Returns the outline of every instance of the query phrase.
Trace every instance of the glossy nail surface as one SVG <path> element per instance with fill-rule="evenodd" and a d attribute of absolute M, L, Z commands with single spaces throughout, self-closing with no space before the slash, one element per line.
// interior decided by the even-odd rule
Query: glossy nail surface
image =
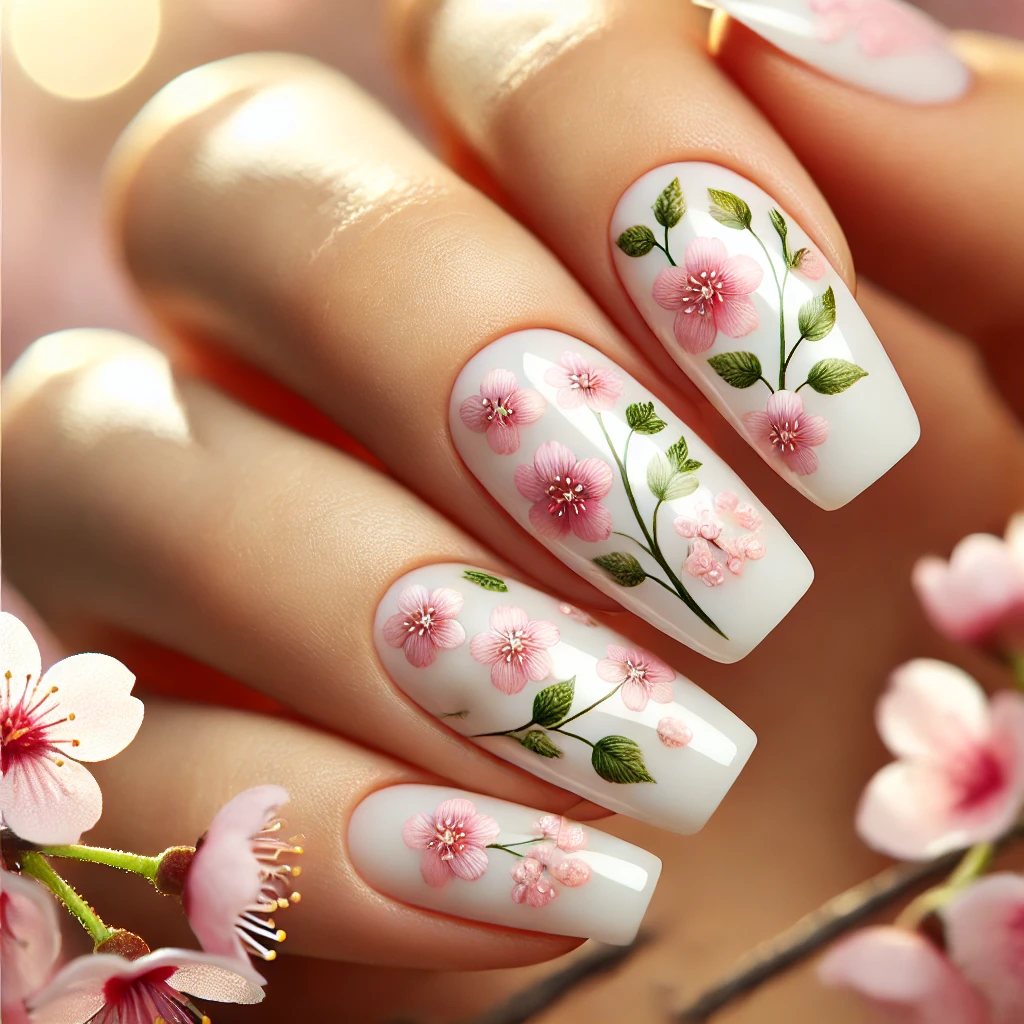
<path fill-rule="evenodd" d="M 677 163 L 647 173 L 625 192 L 612 218 L 611 235 L 618 274 L 637 307 L 677 363 L 772 467 L 808 498 L 826 510 L 843 506 L 887 471 L 916 444 L 920 431 L 915 411 L 885 351 L 851 293 L 791 217 L 779 210 L 764 191 L 732 171 L 707 163 Z"/>
<path fill-rule="evenodd" d="M 968 91 L 971 73 L 950 48 L 946 29 L 918 8 L 898 0 L 715 0 L 715 5 L 783 51 L 834 78 L 909 104 L 938 104 L 954 100 Z"/>
<path fill-rule="evenodd" d="M 526 930 L 588 938 L 612 944 L 627 944 L 635 938 L 659 877 L 662 862 L 654 855 L 595 829 L 513 803 L 455 789 L 423 785 L 399 785 L 373 793 L 355 808 L 348 831 L 349 851 L 357 871 L 376 890 L 407 903 L 467 919 Z"/>
<path fill-rule="evenodd" d="M 746 655 L 787 613 L 810 585 L 813 574 L 809 562 L 785 531 L 728 466 L 661 402 L 597 350 L 564 333 L 534 328 L 497 339 L 467 363 L 453 389 L 450 418 L 454 442 L 466 465 L 509 514 L 581 576 L 663 631 L 717 661 L 732 662 Z"/>
<path fill-rule="evenodd" d="M 610 809 L 675 832 L 692 833 L 703 827 L 741 771 L 756 744 L 754 733 L 730 711 L 659 658 L 603 626 L 586 613 L 515 580 L 458 564 L 439 564 L 420 568 L 399 579 L 384 596 L 376 615 L 375 640 L 383 665 L 397 685 L 424 709 L 473 742 L 536 775 Z"/>

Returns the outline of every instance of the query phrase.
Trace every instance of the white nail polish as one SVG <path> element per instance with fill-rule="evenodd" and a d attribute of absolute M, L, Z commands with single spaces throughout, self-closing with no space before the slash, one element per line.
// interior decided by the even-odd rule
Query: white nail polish
<path fill-rule="evenodd" d="M 916 444 L 920 431 L 915 411 L 887 355 L 851 293 L 793 219 L 778 208 L 764 191 L 734 172 L 710 163 L 670 164 L 645 174 L 626 191 L 613 214 L 610 230 L 618 273 L 636 306 L 676 362 L 775 470 L 807 497 L 826 510 L 841 507 L 885 473 Z"/>
<path fill-rule="evenodd" d="M 410 904 L 475 921 L 532 931 L 594 939 L 623 946 L 634 940 L 660 875 L 661 861 L 654 855 L 594 828 L 505 801 L 455 789 L 423 785 L 399 785 L 372 793 L 355 808 L 348 831 L 349 852 L 357 871 L 367 883 L 380 892 Z"/>
<path fill-rule="evenodd" d="M 393 583 L 377 610 L 374 636 L 379 656 L 393 681 L 425 710 L 474 743 L 540 777 L 617 812 L 678 833 L 691 834 L 702 828 L 744 767 L 756 742 L 755 734 L 730 711 L 659 658 L 603 626 L 582 611 L 515 580 L 458 564 L 434 564 L 417 569 Z"/>
<path fill-rule="evenodd" d="M 972 74 L 950 48 L 946 29 L 920 9 L 900 0 L 714 0 L 715 5 L 786 53 L 832 77 L 903 102 L 917 104 L 938 104 L 955 100 L 967 92 Z"/>
<path fill-rule="evenodd" d="M 467 466 L 509 514 L 575 571 L 653 625 L 708 657 L 724 662 L 740 660 L 775 627 L 807 589 L 814 575 L 808 561 L 786 532 L 721 459 L 660 401 L 601 353 L 566 333 L 534 328 L 502 337 L 469 360 L 451 393 L 450 422 L 455 445 Z"/>

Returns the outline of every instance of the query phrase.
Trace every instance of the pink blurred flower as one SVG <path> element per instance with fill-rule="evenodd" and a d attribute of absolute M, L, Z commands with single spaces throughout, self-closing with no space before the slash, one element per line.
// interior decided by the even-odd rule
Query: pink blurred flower
<path fill-rule="evenodd" d="M 464 799 L 451 799 L 440 804 L 432 815 L 418 813 L 406 821 L 402 833 L 405 844 L 411 848 L 422 850 L 421 875 L 428 885 L 442 888 L 453 876 L 468 881 L 479 879 L 487 870 L 488 858 L 485 848 L 497 838 L 500 828 L 494 819 L 478 812 L 473 803 Z"/>
<path fill-rule="evenodd" d="M 877 849 L 902 859 L 925 859 L 1000 836 L 1013 824 L 1024 802 L 1024 696 L 1011 692 L 998 693 L 989 703 L 979 685 L 959 668 L 934 660 L 917 659 L 895 671 L 888 691 L 879 701 L 876 717 L 882 739 L 898 760 L 877 772 L 866 788 L 858 811 L 857 826 L 864 841 Z"/>
<path fill-rule="evenodd" d="M 963 890 L 942 909 L 941 915 L 944 921 L 948 956 L 988 1002 L 992 1014 L 990 1024 L 1018 1024 L 1024 1017 L 1024 877 L 1010 873 L 998 873 L 983 878 Z"/>
<path fill-rule="evenodd" d="M 827 985 L 851 989 L 866 998 L 875 1011 L 885 1015 L 884 1019 L 903 1024 L 991 1024 L 984 1002 L 953 964 L 921 934 L 889 926 L 876 926 L 858 931 L 834 945 L 825 955 L 818 968 L 819 978 Z"/>
<path fill-rule="evenodd" d="M 151 1024 L 161 1018 L 168 1024 L 193 1024 L 206 1018 L 184 993 L 206 1000 L 247 1004 L 260 1002 L 264 996 L 262 989 L 238 973 L 236 961 L 185 949 L 164 948 L 132 961 L 111 954 L 95 954 L 79 957 L 64 967 L 44 989 L 28 1002 L 33 1024 Z"/>
<path fill-rule="evenodd" d="M 23 1002 L 41 989 L 48 979 L 60 953 L 61 937 L 54 898 L 42 885 L 29 878 L 0 869 L 0 963 L 2 967 L 2 985 L 0 989 L 0 1011 L 4 1021 L 16 1022 L 29 1021 Z"/>
<path fill-rule="evenodd" d="M 596 669 L 598 676 L 606 682 L 621 685 L 620 695 L 625 706 L 632 711 L 643 711 L 650 701 L 663 704 L 674 701 L 673 681 L 677 678 L 675 671 L 664 662 L 649 652 L 637 649 L 629 649 L 616 645 L 608 645 L 606 658 L 598 661 Z"/>
<path fill-rule="evenodd" d="M 285 932 L 278 930 L 269 915 L 288 906 L 298 896 L 291 891 L 291 881 L 299 872 L 283 858 L 303 853 L 301 848 L 279 837 L 285 824 L 278 816 L 278 808 L 288 802 L 288 792 L 278 785 L 264 785 L 241 792 L 217 813 L 197 849 L 183 882 L 182 901 L 192 929 L 206 952 L 236 961 L 238 971 L 260 985 L 266 982 L 252 970 L 248 954 L 254 954 L 265 960 L 273 960 L 277 953 L 267 945 L 283 941 Z"/>
<path fill-rule="evenodd" d="M 557 890 L 547 875 L 543 862 L 530 854 L 518 860 L 511 868 L 511 874 L 515 884 L 511 893 L 512 901 L 518 904 L 526 903 L 533 908 L 542 908 L 557 897 Z"/>
<path fill-rule="evenodd" d="M 584 541 L 595 542 L 607 539 L 612 532 L 612 516 L 600 501 L 612 490 L 613 473 L 608 464 L 597 458 L 588 458 L 579 462 L 570 450 L 557 441 L 549 441 L 539 446 L 535 453 L 533 465 L 519 465 L 515 472 L 515 484 L 520 494 L 533 503 L 529 516 L 531 524 L 540 535 L 553 538 L 563 537 L 571 532 Z"/>
<path fill-rule="evenodd" d="M 663 308 L 676 311 L 674 330 L 677 341 L 686 352 L 696 354 L 711 348 L 719 331 L 728 337 L 739 338 L 751 333 L 758 325 L 757 311 L 749 295 L 760 286 L 764 271 L 755 260 L 745 255 L 729 256 L 725 245 L 719 238 L 698 236 L 690 241 L 684 253 L 684 266 L 670 266 L 660 271 L 652 286 L 652 298 Z"/>
<path fill-rule="evenodd" d="M 480 386 L 479 395 L 467 399 L 460 405 L 460 416 L 467 428 L 478 433 L 485 433 L 490 448 L 497 454 L 506 455 L 516 452 L 520 446 L 519 427 L 535 422 L 544 414 L 545 402 L 541 394 L 529 389 L 520 389 L 515 373 L 502 369 L 494 369 L 485 374 Z"/>
<path fill-rule="evenodd" d="M 815 34 L 821 42 L 830 43 L 838 41 L 848 33 L 856 33 L 859 49 L 868 57 L 883 57 L 898 53 L 944 45 L 944 32 L 933 20 L 908 4 L 892 0 L 810 0 L 811 11 L 819 15 L 815 23 Z"/>
<path fill-rule="evenodd" d="M 674 717 L 664 717 L 659 722 L 657 728 L 657 734 L 660 740 L 668 748 L 680 748 L 686 746 L 692 741 L 693 735 L 692 730 L 683 722 L 679 719 Z"/>
<path fill-rule="evenodd" d="M 577 408 L 584 404 L 597 411 L 611 410 L 623 393 L 623 383 L 616 372 L 608 368 L 594 367 L 581 353 L 565 352 L 559 360 L 559 365 L 551 367 L 545 373 L 545 382 L 559 389 L 557 399 L 559 406 L 569 409 Z"/>
<path fill-rule="evenodd" d="M 802 399 L 794 392 L 779 389 L 769 397 L 765 412 L 749 412 L 742 417 L 747 430 L 755 442 L 781 459 L 790 470 L 799 475 L 812 475 L 818 469 L 818 455 L 813 449 L 826 441 L 828 434 L 827 420 L 822 416 L 805 413 Z"/>
<path fill-rule="evenodd" d="M 464 606 L 464 597 L 453 589 L 439 588 L 429 592 L 419 584 L 404 588 L 398 599 L 399 612 L 387 619 L 383 627 L 383 636 L 390 646 L 403 648 L 407 659 L 414 667 L 427 667 L 435 661 L 439 649 L 453 649 L 462 645 L 466 638 L 464 627 L 455 619 Z"/>
<path fill-rule="evenodd" d="M 1007 529 L 1005 539 L 986 534 L 973 534 L 962 539 L 954 548 L 948 562 L 932 555 L 920 559 L 913 568 L 912 582 L 925 611 L 935 628 L 954 640 L 971 643 L 991 643 L 1011 649 L 1015 646 L 1024 646 L 1024 514 L 1013 517 Z"/>
<path fill-rule="evenodd" d="M 555 843 L 558 849 L 567 852 L 574 852 L 585 848 L 587 844 L 587 837 L 584 829 L 581 825 L 562 816 L 549 814 L 541 817 L 534 825 L 534 831 Z"/>
<path fill-rule="evenodd" d="M 520 693 L 529 682 L 546 680 L 552 669 L 552 661 L 547 649 L 559 642 L 560 635 L 557 627 L 545 620 L 531 620 L 524 609 L 503 605 L 492 610 L 489 619 L 490 629 L 473 637 L 470 644 L 470 653 L 477 662 L 491 665 L 490 676 L 493 685 L 506 694 Z"/>
<path fill-rule="evenodd" d="M 793 254 L 794 258 L 791 268 L 810 280 L 819 280 L 824 277 L 826 270 L 825 262 L 815 250 L 806 247 L 798 250 Z"/>
<path fill-rule="evenodd" d="M 6 675 L 0 682 L 0 808 L 5 825 L 26 840 L 42 844 L 74 843 L 100 818 L 103 797 L 93 776 L 79 761 L 103 761 L 117 754 L 134 739 L 143 719 L 143 703 L 130 695 L 135 677 L 117 660 L 101 654 L 79 654 L 61 661 L 42 676 L 39 650 L 27 628 L 15 616 L 0 612 L 0 659 Z"/>

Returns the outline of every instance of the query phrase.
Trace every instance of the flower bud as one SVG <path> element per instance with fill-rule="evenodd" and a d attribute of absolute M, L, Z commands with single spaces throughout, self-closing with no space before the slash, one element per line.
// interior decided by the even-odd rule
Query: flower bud
<path fill-rule="evenodd" d="M 157 889 L 165 895 L 181 897 L 185 879 L 196 852 L 194 847 L 170 847 L 161 854 L 154 882 Z"/>
<path fill-rule="evenodd" d="M 112 929 L 109 936 L 95 946 L 95 952 L 116 955 L 128 960 L 136 960 L 151 953 L 150 947 L 141 937 L 130 931 L 118 928 Z"/>

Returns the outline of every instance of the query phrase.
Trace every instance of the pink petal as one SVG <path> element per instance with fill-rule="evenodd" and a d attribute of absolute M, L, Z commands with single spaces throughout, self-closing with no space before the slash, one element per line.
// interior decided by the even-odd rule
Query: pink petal
<path fill-rule="evenodd" d="M 421 876 L 426 884 L 436 888 L 443 887 L 452 877 L 452 861 L 442 860 L 440 853 L 435 850 L 428 850 L 424 849 L 421 857 L 420 866 Z"/>
<path fill-rule="evenodd" d="M 523 608 L 507 605 L 499 605 L 492 610 L 489 619 L 489 624 L 492 630 L 502 634 L 507 634 L 514 631 L 526 630 L 530 622 L 528 614 Z"/>
<path fill-rule="evenodd" d="M 646 680 L 650 688 L 650 698 L 653 702 L 663 704 L 674 702 L 674 689 L 672 683 L 662 680 L 654 681 L 648 671 Z"/>
<path fill-rule="evenodd" d="M 477 433 L 484 433 L 491 424 L 487 417 L 491 411 L 490 407 L 484 404 L 482 396 L 474 395 L 464 400 L 460 406 L 460 418 L 467 428 Z"/>
<path fill-rule="evenodd" d="M 502 658 L 491 665 L 490 675 L 492 683 L 497 689 L 506 694 L 513 694 L 521 692 L 526 686 L 529 680 L 526 670 L 516 662 L 510 662 Z"/>
<path fill-rule="evenodd" d="M 520 437 L 518 428 L 515 422 L 505 417 L 497 417 L 489 423 L 486 433 L 487 442 L 492 451 L 500 455 L 507 455 L 512 454 L 520 448 Z"/>
<path fill-rule="evenodd" d="M 552 659 L 546 650 L 531 649 L 524 652 L 523 669 L 530 681 L 543 681 L 552 673 Z"/>
<path fill-rule="evenodd" d="M 819 464 L 817 453 L 813 449 L 798 444 L 795 449 L 787 449 L 780 453 L 783 461 L 790 470 L 799 475 L 811 475 L 817 471 Z"/>
<path fill-rule="evenodd" d="M 500 401 L 510 396 L 519 389 L 518 380 L 515 374 L 505 369 L 495 369 L 486 373 L 481 381 L 480 390 L 481 396 L 489 398 L 493 401 Z"/>
<path fill-rule="evenodd" d="M 983 1002 L 953 965 L 922 935 L 888 926 L 863 929 L 840 941 L 830 949 L 819 965 L 818 974 L 824 984 L 852 989 L 871 1001 L 877 1009 L 901 1010 L 904 1015 L 894 1018 L 909 1024 L 989 1024 Z"/>
<path fill-rule="evenodd" d="M 826 271 L 826 267 L 824 261 L 817 252 L 812 249 L 806 248 L 799 262 L 794 269 L 810 280 L 819 280 L 823 278 Z"/>
<path fill-rule="evenodd" d="M 981 879 L 964 890 L 943 909 L 949 958 L 962 970 L 964 975 L 986 998 L 993 1011 L 992 1024 L 1018 1024 L 1024 1017 L 1024 974 L 1021 969 L 1021 952 L 1024 947 L 1024 878 L 1012 873 L 997 873 Z"/>
<path fill-rule="evenodd" d="M 81 835 L 95 824 L 102 812 L 102 794 L 91 772 L 75 761 L 68 759 L 59 767 L 46 756 L 40 755 L 20 759 L 8 768 L 7 772 L 0 780 L 0 804 L 6 825 L 24 839 L 44 845 L 77 843 Z"/>
<path fill-rule="evenodd" d="M 5 1005 L 20 1002 L 39 990 L 46 982 L 60 952 L 61 934 L 54 898 L 43 886 L 32 879 L 0 869 L 0 919 L 4 923 L 0 935 L 0 961 L 2 965 L 2 994 Z"/>
<path fill-rule="evenodd" d="M 428 843 L 436 837 L 436 830 L 434 818 L 424 813 L 420 812 L 407 820 L 404 825 L 402 831 L 403 842 L 412 849 L 425 849 Z"/>
<path fill-rule="evenodd" d="M 583 541 L 592 543 L 602 541 L 611 536 L 613 524 L 612 516 L 605 506 L 598 501 L 589 500 L 587 504 L 586 512 L 572 516 L 569 520 L 569 528 Z"/>
<path fill-rule="evenodd" d="M 430 638 L 435 647 L 441 649 L 453 649 L 459 647 L 465 642 L 466 634 L 463 626 L 457 621 L 449 619 L 440 619 L 435 621 L 430 631 Z"/>
<path fill-rule="evenodd" d="M 587 458 L 577 464 L 575 468 L 574 477 L 578 483 L 582 484 L 587 495 L 588 511 L 591 501 L 603 499 L 611 489 L 614 477 L 611 467 L 601 459 L 595 458 Z"/>
<path fill-rule="evenodd" d="M 756 411 L 747 413 L 743 417 L 744 425 L 750 437 L 762 447 L 771 451 L 769 439 L 773 426 L 767 414 L 763 412 Z"/>
<path fill-rule="evenodd" d="M 400 611 L 410 615 L 420 611 L 430 604 L 430 593 L 422 585 L 412 585 L 405 588 L 399 596 L 397 604 Z"/>
<path fill-rule="evenodd" d="M 429 633 L 424 632 L 422 635 L 418 631 L 408 633 L 404 646 L 404 653 L 409 663 L 415 667 L 422 668 L 433 664 L 437 657 L 437 649 Z"/>
<path fill-rule="evenodd" d="M 657 728 L 657 734 L 661 742 L 668 748 L 675 749 L 685 747 L 693 740 L 693 732 L 683 721 L 674 717 L 665 717 L 659 720 Z"/>
<path fill-rule="evenodd" d="M 599 660 L 596 667 L 597 674 L 604 681 L 615 684 L 623 682 L 628 674 L 625 666 L 618 656 L 612 656 L 613 647 L 609 647 L 609 658 Z"/>
<path fill-rule="evenodd" d="M 516 393 L 513 399 L 513 409 L 516 422 L 521 426 L 526 426 L 538 420 L 544 413 L 546 406 L 545 398 L 537 392 L 531 389 L 524 389 Z"/>
<path fill-rule="evenodd" d="M 25 690 L 29 680 L 38 682 L 41 672 L 41 660 L 38 648 L 27 627 L 12 614 L 4 612 L 0 614 L 0 677 L 6 672 L 12 673 L 8 688 L 1 678 L 0 685 L 4 685 L 4 694 L 9 694 L 11 704 L 18 704 Z"/>
<path fill-rule="evenodd" d="M 691 295 L 687 282 L 687 275 L 684 269 L 670 266 L 659 272 L 652 286 L 652 297 L 657 304 L 663 308 L 670 310 L 676 310 L 689 303 Z"/>
<path fill-rule="evenodd" d="M 725 301 L 715 305 L 715 324 L 720 332 L 730 338 L 739 338 L 747 335 L 757 328 L 759 321 L 755 305 L 750 298 L 744 295 L 725 296 Z"/>
<path fill-rule="evenodd" d="M 624 705 L 630 710 L 639 712 L 646 708 L 650 699 L 650 693 L 648 687 L 642 682 L 636 679 L 629 679 L 621 686 L 620 695 Z"/>
<path fill-rule="evenodd" d="M 647 681 L 652 683 L 673 682 L 676 677 L 676 672 L 667 664 L 648 652 L 636 652 L 641 655 L 645 666 L 645 674 Z"/>
<path fill-rule="evenodd" d="M 724 261 L 719 272 L 718 280 L 724 294 L 728 296 L 746 295 L 756 290 L 762 282 L 764 273 L 760 264 L 749 256 L 740 254 L 730 257 Z M 719 317 L 719 328 L 725 330 Z"/>
<path fill-rule="evenodd" d="M 545 489 L 557 476 L 562 478 L 573 473 L 576 465 L 575 455 L 567 448 L 558 441 L 548 441 L 539 446 L 534 455 L 534 464 L 537 474 L 544 483 Z"/>
<path fill-rule="evenodd" d="M 576 409 L 586 404 L 586 399 L 583 389 L 567 387 L 560 388 L 557 397 L 557 402 L 560 407 L 566 409 Z"/>
<path fill-rule="evenodd" d="M 699 277 L 701 272 L 721 272 L 728 256 L 727 250 L 723 241 L 716 237 L 695 237 L 688 243 L 684 256 L 685 269 L 687 274 Z"/>
<path fill-rule="evenodd" d="M 474 636 L 470 642 L 470 653 L 473 659 L 482 664 L 491 664 L 503 659 L 503 647 L 506 641 L 492 630 Z"/>
<path fill-rule="evenodd" d="M 545 371 L 544 378 L 545 382 L 549 385 L 561 389 L 568 389 L 572 382 L 570 378 L 571 372 L 561 365 L 552 365 Z M 565 356 L 560 362 L 564 361 Z"/>
<path fill-rule="evenodd" d="M 514 481 L 519 494 L 531 501 L 539 501 L 546 500 L 546 492 L 547 482 L 543 481 L 532 465 L 521 465 L 516 468 L 514 475 Z"/>
<path fill-rule="evenodd" d="M 485 850 L 474 846 L 467 846 L 462 853 L 456 854 L 449 864 L 452 871 L 457 877 L 466 881 L 473 881 L 479 878 L 486 872 L 489 861 Z"/>
<path fill-rule="evenodd" d="M 554 539 L 563 537 L 572 530 L 568 515 L 558 516 L 549 512 L 547 507 L 549 499 L 545 498 L 535 503 L 531 508 L 529 514 L 529 521 L 538 535 Z"/>
<path fill-rule="evenodd" d="M 558 628 L 552 623 L 545 620 L 534 620 L 529 622 L 523 636 L 532 643 L 545 647 L 551 647 L 559 642 L 560 636 Z"/>
<path fill-rule="evenodd" d="M 500 828 L 496 820 L 489 816 L 476 812 L 475 817 L 470 823 L 467 819 L 466 828 L 466 841 L 471 845 L 483 847 L 497 839 L 500 832 Z"/>
<path fill-rule="evenodd" d="M 551 866 L 551 873 L 553 877 L 564 885 L 571 888 L 578 887 L 585 884 L 590 880 L 592 873 L 590 865 L 580 858 L 568 857 Z"/>
<path fill-rule="evenodd" d="M 73 756 L 79 761 L 103 761 L 119 753 L 135 738 L 143 719 L 144 707 L 141 701 L 130 695 L 136 677 L 115 658 L 100 654 L 78 654 L 56 664 L 44 675 L 42 687 L 57 687 L 55 698 L 62 716 L 72 712 L 76 717 L 49 730 L 53 740 L 78 740 L 78 745 L 73 748 Z"/>
<path fill-rule="evenodd" d="M 402 647 L 410 634 L 406 624 L 408 619 L 406 614 L 401 612 L 389 617 L 385 622 L 382 628 L 382 633 L 386 642 L 394 648 Z"/>
<path fill-rule="evenodd" d="M 819 446 L 827 440 L 828 434 L 828 422 L 824 417 L 814 414 L 804 413 L 799 422 L 800 444 L 811 446 Z"/>
<path fill-rule="evenodd" d="M 794 392 L 787 390 L 778 390 L 769 397 L 766 408 L 767 415 L 773 424 L 793 423 L 803 417 L 804 407 L 802 398 Z"/>
<path fill-rule="evenodd" d="M 702 315 L 696 312 L 688 313 L 681 309 L 676 313 L 673 326 L 676 339 L 685 352 L 692 354 L 697 354 L 707 351 L 714 343 L 718 330 L 713 311 Z"/>
<path fill-rule="evenodd" d="M 428 606 L 434 607 L 436 618 L 453 619 L 461 612 L 464 606 L 464 599 L 462 594 L 454 589 L 446 588 L 439 588 L 432 591 L 429 596 Z"/>
<path fill-rule="evenodd" d="M 591 369 L 589 362 L 581 353 L 568 350 L 561 355 L 559 362 L 560 366 L 564 369 L 567 381 L 570 375 L 577 375 L 588 373 Z"/>
<path fill-rule="evenodd" d="M 883 742 L 894 755 L 905 758 L 922 757 L 942 758 L 951 751 L 987 736 L 990 731 L 990 716 L 986 696 L 973 678 L 957 667 L 932 659 L 915 659 L 900 667 L 892 674 L 889 687 L 877 704 L 876 723 Z"/>

